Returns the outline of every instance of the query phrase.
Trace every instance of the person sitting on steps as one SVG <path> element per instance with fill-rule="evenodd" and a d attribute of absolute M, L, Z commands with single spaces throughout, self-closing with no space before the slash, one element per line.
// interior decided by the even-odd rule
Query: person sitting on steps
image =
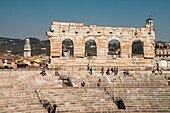
<path fill-rule="evenodd" d="M 81 83 L 81 86 L 84 87 L 85 85 L 85 83 L 84 78 Z"/>
<path fill-rule="evenodd" d="M 97 87 L 100 87 L 101 81 L 100 77 L 97 83 Z"/>

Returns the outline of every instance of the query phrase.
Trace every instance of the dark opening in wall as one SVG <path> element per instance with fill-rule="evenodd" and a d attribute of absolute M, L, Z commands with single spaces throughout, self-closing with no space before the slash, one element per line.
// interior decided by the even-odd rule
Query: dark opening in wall
<path fill-rule="evenodd" d="M 90 33 L 88 30 L 87 33 Z"/>
<path fill-rule="evenodd" d="M 126 109 L 125 106 L 124 102 L 122 100 L 118 100 L 115 102 L 119 110 L 120 109 Z"/>
<path fill-rule="evenodd" d="M 65 33 L 64 29 L 62 32 L 63 33 Z"/>
<path fill-rule="evenodd" d="M 165 79 L 167 80 L 169 87 L 170 85 L 170 77 L 165 77 Z"/>
<path fill-rule="evenodd" d="M 86 58 L 88 56 L 97 56 L 97 46 L 95 41 L 90 39 L 91 40 L 86 41 L 85 46 L 85 54 Z"/>
<path fill-rule="evenodd" d="M 132 44 L 132 55 L 143 55 L 144 54 L 144 50 L 143 47 L 144 46 L 143 42 L 139 40 L 135 40 Z"/>
<path fill-rule="evenodd" d="M 76 34 L 78 34 L 77 30 L 75 33 Z"/>
<path fill-rule="evenodd" d="M 112 32 L 109 32 L 109 34 L 112 34 Z"/>
<path fill-rule="evenodd" d="M 100 34 L 102 32 L 97 32 Z"/>
<path fill-rule="evenodd" d="M 120 46 L 120 42 L 119 41 L 114 39 L 114 40 L 109 41 L 108 46 L 108 55 L 116 55 L 120 56 L 121 50 Z"/>
<path fill-rule="evenodd" d="M 170 81 L 168 81 L 168 85 L 170 86 Z"/>
<path fill-rule="evenodd" d="M 62 42 L 62 57 L 71 57 L 69 56 L 73 57 L 74 55 L 74 45 L 72 40 L 67 38 L 68 39 L 64 39 Z"/>

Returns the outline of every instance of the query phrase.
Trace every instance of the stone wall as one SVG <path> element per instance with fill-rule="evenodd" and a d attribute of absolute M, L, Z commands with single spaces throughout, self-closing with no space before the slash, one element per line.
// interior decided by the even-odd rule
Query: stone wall
<path fill-rule="evenodd" d="M 153 60 L 155 56 L 155 33 L 153 29 L 153 20 L 151 19 L 147 19 L 146 22 L 146 26 L 143 28 L 132 28 L 112 27 L 108 27 L 98 26 L 94 25 L 86 26 L 85 27 L 83 23 L 72 23 L 56 22 L 52 22 L 52 24 L 50 30 L 47 34 L 49 36 L 50 44 L 50 52 L 51 50 L 50 56 L 51 62 L 50 67 L 57 66 L 62 62 L 66 62 L 62 56 L 62 44 L 63 40 L 68 39 L 72 40 L 74 48 L 74 55 L 71 59 L 81 59 L 81 63 L 77 60 L 78 65 L 80 63 L 82 64 L 85 60 L 86 63 L 87 58 L 85 55 L 85 43 L 90 39 L 95 41 L 97 49 L 97 56 L 93 57 L 92 61 L 93 60 L 96 60 L 100 62 L 100 60 L 107 60 L 111 59 L 116 61 L 118 66 L 120 61 L 121 62 L 126 62 L 124 61 L 128 62 L 120 65 L 129 66 L 133 66 L 132 59 L 136 60 L 136 62 L 141 61 L 142 61 L 142 64 L 138 62 L 138 65 L 143 66 L 151 66 L 154 64 Z M 109 56 L 108 53 L 108 44 L 110 40 L 115 40 L 119 41 L 120 45 L 120 53 L 121 51 L 119 58 L 113 58 L 113 56 Z M 143 53 L 142 57 L 138 55 L 134 56 L 133 54 L 132 56 L 132 43 L 137 40 L 140 40 L 143 44 Z M 105 66 L 108 63 L 104 63 Z"/>

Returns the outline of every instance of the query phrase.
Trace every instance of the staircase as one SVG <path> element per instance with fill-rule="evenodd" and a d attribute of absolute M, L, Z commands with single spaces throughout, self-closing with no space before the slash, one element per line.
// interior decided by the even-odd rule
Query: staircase
<path fill-rule="evenodd" d="M 37 97 L 34 91 L 33 78 L 39 74 L 37 72 L 21 71 L 12 71 L 14 72 L 6 71 L 0 71 L 0 112 L 3 113 L 41 113 L 47 113 L 47 111 L 40 105 Z"/>
<path fill-rule="evenodd" d="M 165 78 L 160 75 L 152 76 L 154 75 L 148 75 L 150 76 L 143 74 L 145 75 L 140 75 L 128 76 L 120 77 L 121 85 L 117 86 L 114 87 L 114 90 L 110 88 L 107 88 L 107 90 L 111 95 L 113 98 L 115 95 L 115 98 L 121 98 L 125 104 L 127 110 L 128 110 L 136 112 L 168 112 L 166 113 L 170 112 L 170 89 L 165 79 Z"/>
<path fill-rule="evenodd" d="M 101 76 L 100 69 L 94 69 L 93 73 L 91 76 L 86 69 L 73 70 L 74 69 L 70 71 L 60 70 L 59 73 L 63 76 L 69 77 L 73 85 L 72 87 L 68 87 L 63 85 L 63 81 L 59 76 L 55 76 L 55 72 L 53 71 L 47 70 L 45 76 L 40 75 L 41 70 L 35 71 L 0 71 L 0 112 L 5 113 L 47 113 L 47 109 L 44 108 L 40 102 L 35 91 L 35 89 L 44 100 L 48 100 L 51 105 L 57 104 L 56 111 L 60 113 L 92 113 L 96 112 L 101 113 L 106 112 L 123 113 L 127 113 L 146 112 L 150 113 L 152 112 L 157 113 L 161 112 L 168 113 L 170 112 L 170 88 L 164 77 L 158 74 L 159 75 L 150 74 L 146 71 L 140 71 L 134 72 L 130 71 L 130 75 L 124 76 L 120 70 L 118 76 L 102 74 Z M 124 104 L 126 109 L 120 109 L 118 103 L 121 100 Z M 84 79 L 86 84 L 83 88 L 81 85 L 81 80 Z M 100 78 L 101 80 L 100 87 L 97 87 L 97 83 Z"/>

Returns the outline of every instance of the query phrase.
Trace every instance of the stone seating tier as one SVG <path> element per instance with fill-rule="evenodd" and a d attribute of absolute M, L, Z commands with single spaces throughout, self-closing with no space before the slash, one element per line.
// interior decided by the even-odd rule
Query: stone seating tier
<path fill-rule="evenodd" d="M 166 112 L 170 112 L 170 90 L 164 77 L 160 75 L 147 75 L 148 71 L 140 71 L 135 73 L 125 76 L 122 75 L 122 71 L 119 72 L 117 76 L 112 75 L 101 75 L 100 70 L 95 70 L 91 76 L 87 70 L 76 70 L 70 71 L 64 70 L 60 70 L 59 73 L 63 76 L 69 77 L 74 87 L 67 87 L 63 85 L 63 81 L 59 76 L 55 76 L 55 72 L 50 70 L 45 72 L 48 74 L 45 76 L 40 75 L 40 71 L 0 71 L 0 86 L 1 90 L 0 95 L 0 110 L 7 113 L 16 112 L 21 112 L 42 113 L 46 113 L 47 111 L 40 103 L 38 98 L 34 91 L 37 90 L 40 96 L 44 99 L 48 100 L 52 105 L 57 103 L 57 112 L 73 112 L 77 113 L 94 112 L 114 111 L 119 112 Z M 112 99 L 122 99 L 125 105 L 126 109 L 119 110 L 116 104 Z M 87 84 L 82 88 L 80 83 L 83 78 Z M 97 83 L 99 78 L 101 79 L 100 87 L 97 87 Z"/>
<path fill-rule="evenodd" d="M 118 66 L 120 70 L 121 68 L 122 70 L 126 68 L 132 70 L 145 70 L 147 66 L 149 68 L 153 67 L 152 64 L 153 64 L 150 59 L 145 59 L 141 58 L 136 60 L 136 58 L 128 59 L 116 58 L 118 59 L 102 58 L 94 58 L 90 60 L 86 58 L 82 59 L 76 58 L 73 59 L 73 58 L 68 59 L 64 57 L 63 58 L 57 59 L 54 61 L 58 63 L 51 63 L 49 66 L 49 68 L 52 68 L 59 67 L 63 69 L 70 70 L 79 70 L 81 67 L 81 69 L 85 69 L 87 68 L 87 64 L 89 64 L 93 67 L 100 68 L 103 66 L 105 67 L 109 67 Z"/>
<path fill-rule="evenodd" d="M 115 91 L 116 91 L 116 95 L 122 95 L 123 99 L 126 104 L 125 105 L 128 110 L 133 110 L 142 112 L 144 109 L 144 111 L 153 112 L 164 111 L 168 112 L 170 111 L 169 107 L 170 103 L 169 99 L 170 90 L 168 89 L 160 90 L 163 88 L 129 88 L 121 90 L 120 90 L 116 88 Z M 161 90 L 164 93 L 160 93 Z"/>
<path fill-rule="evenodd" d="M 33 113 L 46 113 L 46 111 L 40 104 L 34 92 L 34 85 L 32 85 L 33 81 L 33 78 L 39 73 L 35 72 L 31 72 L 19 71 L 10 72 L 6 71 L 1 71 L 0 74 L 0 111 L 3 113 L 24 113 L 28 112 Z"/>

